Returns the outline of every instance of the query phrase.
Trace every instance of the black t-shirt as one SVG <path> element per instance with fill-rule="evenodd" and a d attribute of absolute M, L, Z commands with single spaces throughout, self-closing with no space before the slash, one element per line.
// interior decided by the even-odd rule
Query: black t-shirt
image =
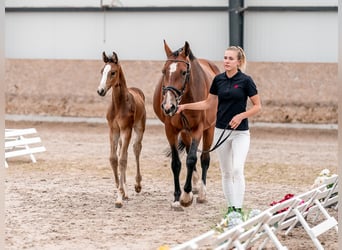
<path fill-rule="evenodd" d="M 226 129 L 225 128 L 231 129 L 228 124 L 234 116 L 238 114 L 246 111 L 247 102 L 247 98 L 256 95 L 258 92 L 255 84 L 251 77 L 243 73 L 239 70 L 232 78 L 228 78 L 225 72 L 219 74 L 214 78 L 210 89 L 210 93 L 218 96 L 218 107 L 216 121 L 216 128 Z M 242 120 L 240 124 L 235 130 L 249 130 L 248 122 L 248 118 Z"/>

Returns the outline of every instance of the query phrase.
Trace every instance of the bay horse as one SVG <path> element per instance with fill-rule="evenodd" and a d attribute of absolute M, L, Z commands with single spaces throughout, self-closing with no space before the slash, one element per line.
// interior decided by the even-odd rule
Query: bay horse
<path fill-rule="evenodd" d="M 219 72 L 219 68 L 214 63 L 204 59 L 198 59 L 193 55 L 188 42 L 181 48 L 173 52 L 164 39 L 164 49 L 167 57 L 162 71 L 162 75 L 155 89 L 153 99 L 153 105 L 154 111 L 158 118 L 164 123 L 165 133 L 170 147 L 171 163 L 171 167 L 174 179 L 174 200 L 171 206 L 174 210 L 183 210 L 182 206 L 186 207 L 191 205 L 193 201 L 193 184 L 194 192 L 198 190 L 197 202 L 202 203 L 206 201 L 206 177 L 210 162 L 210 156 L 209 151 L 213 140 L 217 106 L 216 104 L 208 110 L 186 110 L 179 114 L 176 114 L 178 105 L 180 104 L 200 101 L 205 99 L 208 95 L 212 80 Z M 186 160 L 187 173 L 183 192 L 181 191 L 179 178 L 181 170 L 181 163 L 179 152 L 185 148 L 187 153 Z M 199 179 L 196 168 L 198 147 L 202 139 L 202 152 L 200 158 L 202 172 L 201 179 L 201 183 L 198 183 Z"/>
<path fill-rule="evenodd" d="M 117 199 L 115 203 L 115 207 L 122 207 L 123 203 L 123 199 L 128 199 L 128 194 L 126 184 L 126 174 L 128 153 L 128 149 L 133 131 L 135 134 L 133 149 L 136 163 L 135 190 L 138 194 L 142 188 L 141 184 L 142 178 L 140 170 L 140 155 L 142 148 L 142 142 L 146 124 L 146 120 L 145 97 L 143 92 L 138 88 L 132 87 L 128 88 L 126 82 L 123 70 L 119 62 L 117 54 L 113 51 L 113 55 L 109 57 L 103 52 L 102 57 L 104 65 L 101 71 L 102 75 L 100 83 L 97 89 L 97 93 L 101 96 L 105 96 L 109 89 L 112 89 L 112 99 L 108 109 L 106 117 L 109 128 L 110 150 L 110 155 L 109 159 L 114 175 L 116 187 L 119 190 Z"/>

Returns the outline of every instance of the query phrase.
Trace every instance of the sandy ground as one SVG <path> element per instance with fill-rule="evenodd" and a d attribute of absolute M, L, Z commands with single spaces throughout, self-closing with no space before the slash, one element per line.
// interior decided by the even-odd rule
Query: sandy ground
<path fill-rule="evenodd" d="M 10 159 L 6 175 L 5 189 L 6 195 L 5 241 L 6 249 L 121 249 L 156 249 L 163 245 L 174 246 L 207 231 L 220 221 L 226 209 L 221 186 L 220 172 L 214 151 L 207 179 L 208 202 L 204 204 L 194 204 L 181 212 L 171 210 L 170 206 L 173 199 L 173 179 L 169 160 L 164 153 L 168 146 L 162 126 L 148 126 L 144 136 L 141 162 L 143 181 L 142 193 L 134 193 L 135 167 L 130 147 L 128 165 L 128 178 L 129 198 L 121 209 L 115 208 L 114 203 L 116 195 L 112 172 L 108 160 L 109 150 L 107 124 L 6 121 L 6 128 L 36 128 L 47 151 L 36 155 L 38 163 L 32 164 L 28 156 Z M 327 168 L 336 173 L 337 165 L 337 130 L 262 128 L 251 125 L 251 146 L 245 170 L 247 185 L 245 200 L 245 209 L 266 209 L 272 201 L 280 200 L 288 193 L 298 194 L 308 190 L 321 170 Z M 100 77 L 101 61 L 6 60 L 6 114 L 21 114 L 87 117 L 104 117 L 110 97 L 101 98 L 95 93 Z M 336 67 L 328 65 L 321 81 L 312 82 L 305 76 L 311 76 L 312 69 L 305 71 L 304 65 L 294 65 L 295 71 L 289 70 L 283 64 L 275 64 L 273 76 L 269 65 L 252 66 L 253 74 L 260 87 L 265 105 L 262 113 L 251 121 L 335 123 L 337 117 L 334 102 L 334 88 L 316 89 L 323 81 L 332 82 L 325 79 L 328 71 L 331 79 L 335 76 Z M 136 62 L 123 62 L 129 86 L 141 87 L 146 95 L 146 108 L 149 119 L 155 117 L 151 104 L 153 91 L 162 67 L 162 62 Z M 287 237 L 279 237 L 290 249 L 308 249 L 314 246 L 300 226 Z M 326 249 L 337 249 L 337 234 L 332 230 L 320 237 Z M 288 72 L 295 74 L 283 89 L 276 80 L 288 77 Z M 285 99 L 276 104 L 273 100 L 274 96 Z M 303 95 L 312 91 L 319 94 Z M 182 178 L 184 178 L 184 156 Z M 333 215 L 337 217 L 337 212 L 332 210 Z"/>
<path fill-rule="evenodd" d="M 6 249 L 156 249 L 163 245 L 173 246 L 190 239 L 210 229 L 222 218 L 225 208 L 217 159 L 214 151 L 208 175 L 208 202 L 204 204 L 195 204 L 181 212 L 171 210 L 170 206 L 173 198 L 173 183 L 169 160 L 164 154 L 167 144 L 162 126 L 147 126 L 144 138 L 141 159 L 143 182 L 142 192 L 137 195 L 134 191 L 135 166 L 131 147 L 129 152 L 128 175 L 129 199 L 120 210 L 114 207 L 116 192 L 114 188 L 113 176 L 108 159 L 109 148 L 107 124 L 22 122 L 6 121 L 6 127 L 15 128 L 35 127 L 48 151 L 36 154 L 37 163 L 31 163 L 28 155 L 8 160 L 9 167 L 6 171 L 6 242 Z M 336 172 L 337 162 L 337 130 L 264 129 L 251 127 L 251 147 L 245 171 L 247 183 L 245 202 L 245 208 L 266 209 L 272 201 L 281 200 L 286 193 L 298 194 L 308 190 L 319 172 L 324 168 L 329 168 L 332 172 Z M 291 249 L 307 249 L 314 246 L 302 228 L 295 228 L 289 236 L 279 238 Z M 333 229 L 319 237 L 327 249 L 337 249 L 337 234 Z M 182 177 L 182 185 L 185 171 L 183 166 Z M 337 212 L 331 209 L 330 211 L 337 217 Z"/>

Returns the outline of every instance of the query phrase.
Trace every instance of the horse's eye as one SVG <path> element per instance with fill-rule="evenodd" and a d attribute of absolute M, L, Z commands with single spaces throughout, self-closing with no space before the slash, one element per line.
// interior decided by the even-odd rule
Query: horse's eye
<path fill-rule="evenodd" d="M 165 76 L 166 70 L 164 69 L 162 69 L 162 74 L 164 74 Z"/>
<path fill-rule="evenodd" d="M 114 77 L 115 75 L 115 71 L 111 72 L 111 77 Z"/>
<path fill-rule="evenodd" d="M 182 71 L 182 75 L 185 76 L 186 76 L 187 72 L 186 71 Z"/>

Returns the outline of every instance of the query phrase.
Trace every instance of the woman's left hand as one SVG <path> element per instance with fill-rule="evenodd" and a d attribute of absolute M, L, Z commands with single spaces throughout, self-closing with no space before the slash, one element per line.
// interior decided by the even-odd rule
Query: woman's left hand
<path fill-rule="evenodd" d="M 229 124 L 232 129 L 236 129 L 240 124 L 242 120 L 241 116 L 239 114 L 235 116 L 234 116 L 230 122 Z"/>

